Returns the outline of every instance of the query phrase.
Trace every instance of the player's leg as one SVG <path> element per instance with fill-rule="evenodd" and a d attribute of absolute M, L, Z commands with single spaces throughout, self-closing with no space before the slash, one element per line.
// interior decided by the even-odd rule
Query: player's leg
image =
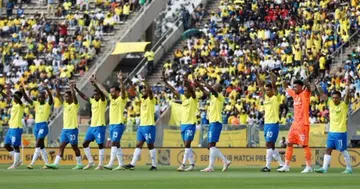
<path fill-rule="evenodd" d="M 300 140 L 298 144 L 299 144 L 303 147 L 304 151 L 305 158 L 306 162 L 306 166 L 304 170 L 300 173 L 308 173 L 313 172 L 312 165 L 311 166 L 311 161 L 312 155 L 311 150 L 309 146 L 309 126 L 305 126 L 304 128 L 304 132 L 300 133 L 299 138 Z"/>
<path fill-rule="evenodd" d="M 145 137 L 146 141 L 149 151 L 151 159 L 152 165 L 150 169 L 150 171 L 156 171 L 157 169 L 157 163 L 156 150 L 154 146 L 156 135 L 156 127 L 154 126 L 148 126 L 144 129 L 146 129 L 146 133 Z"/>
<path fill-rule="evenodd" d="M 15 152 L 14 153 L 14 148 L 12 146 L 12 130 L 14 130 L 10 128 L 10 130 L 9 128 L 5 137 L 4 144 L 4 148 L 8 151 L 10 156 L 13 157 Z"/>
<path fill-rule="evenodd" d="M 54 163 L 52 164 L 48 164 L 46 165 L 48 169 L 49 168 L 54 169 L 58 169 L 59 165 L 60 162 L 63 156 L 64 152 L 66 146 L 69 142 L 67 138 L 65 138 L 65 131 L 63 130 L 61 135 L 60 142 L 59 151 L 55 158 Z"/>
<path fill-rule="evenodd" d="M 332 144 L 333 143 L 329 140 L 329 136 L 328 134 L 327 147 L 326 152 L 323 159 L 323 164 L 322 168 L 316 169 L 315 168 L 315 172 L 320 173 L 327 173 L 328 168 L 331 161 L 331 154 L 333 149 Z"/>
<path fill-rule="evenodd" d="M 270 172 L 271 170 L 271 163 L 273 154 L 273 150 L 275 146 L 273 140 L 273 136 L 274 134 L 271 128 L 273 126 L 270 124 L 265 124 L 264 131 L 264 136 L 266 143 L 266 166 L 260 170 L 262 171 L 260 172 Z"/>
<path fill-rule="evenodd" d="M 91 150 L 89 146 L 90 143 L 95 140 L 94 129 L 94 127 L 89 127 L 85 136 L 84 141 L 82 145 L 83 145 L 83 149 L 86 157 L 87 157 L 88 161 L 88 165 L 84 167 L 84 170 L 87 170 L 91 168 L 95 165 L 94 160 L 91 154 Z"/>
<path fill-rule="evenodd" d="M 14 161 L 12 165 L 7 169 L 15 169 L 20 166 L 22 162 L 20 158 L 20 150 L 21 142 L 22 130 L 21 128 L 17 128 L 15 129 L 11 129 L 11 134 L 10 132 L 11 139 L 11 143 L 12 147 L 14 150 L 14 158 L 13 156 Z"/>
<path fill-rule="evenodd" d="M 187 169 L 186 170 L 189 171 L 194 170 L 194 162 L 192 157 L 191 142 L 192 142 L 195 131 L 192 127 L 194 125 L 181 125 L 181 134 L 184 144 L 185 148 L 183 158 L 182 163 L 178 169 L 176 170 L 181 171 L 185 171 L 185 166 L 187 160 L 189 159 L 190 163 L 190 167 Z"/>
<path fill-rule="evenodd" d="M 113 125 L 110 127 L 111 145 L 111 152 L 110 159 L 109 163 L 103 168 L 109 169 L 111 170 L 116 156 L 119 166 L 113 169 L 114 170 L 123 170 L 124 163 L 123 162 L 123 154 L 120 143 L 121 138 L 123 133 L 125 129 L 125 126 L 123 125 Z"/>
<path fill-rule="evenodd" d="M 269 140 L 269 146 L 272 150 L 272 155 L 273 159 L 274 159 L 278 162 L 279 166 L 278 168 L 281 168 L 284 164 L 284 163 L 280 155 L 278 150 L 275 148 L 277 147 L 275 147 L 279 132 L 279 124 L 275 124 L 272 128 L 271 131 L 272 129 L 272 135 L 270 139 Z"/>
<path fill-rule="evenodd" d="M 288 142 L 285 155 L 285 162 L 284 166 L 276 170 L 279 172 L 286 172 L 290 171 L 289 166 L 292 159 L 293 151 L 293 145 L 298 143 L 298 134 L 296 132 L 291 129 L 290 130 L 288 134 Z"/>
<path fill-rule="evenodd" d="M 336 147 L 337 150 L 341 152 L 344 157 L 345 165 L 346 163 L 346 168 L 344 172 L 341 172 L 345 174 L 350 174 L 352 173 L 352 169 L 350 156 L 347 150 L 347 134 L 346 132 L 344 133 L 338 133 Z"/>
<path fill-rule="evenodd" d="M 36 146 L 31 163 L 26 167 L 29 169 L 33 169 L 33 166 L 40 155 L 42 155 L 42 157 L 45 163 L 45 165 L 48 164 L 48 158 L 47 153 L 45 147 L 45 138 L 48 133 L 48 128 L 46 123 L 38 123 L 40 124 L 36 124 L 34 129 L 34 133 L 36 141 Z M 46 166 L 42 167 L 45 168 L 46 168 Z"/>
<path fill-rule="evenodd" d="M 136 147 L 134 151 L 132 160 L 130 164 L 124 166 L 125 170 L 126 169 L 134 170 L 135 168 L 136 162 L 141 155 L 141 151 L 144 143 L 145 143 L 146 139 L 145 138 L 144 126 L 140 126 L 138 127 L 137 136 L 137 143 Z"/>
<path fill-rule="evenodd" d="M 78 145 L 78 129 L 72 129 L 71 132 L 70 139 L 70 143 L 74 152 L 75 152 L 76 159 L 77 165 L 72 169 L 75 170 L 81 170 L 83 169 L 81 153 L 79 148 Z"/>
<path fill-rule="evenodd" d="M 94 133 L 96 137 L 96 143 L 98 144 L 99 152 L 99 162 L 98 167 L 94 170 L 102 170 L 104 167 L 103 163 L 104 161 L 104 147 L 105 137 L 106 127 L 104 126 L 99 126 L 101 127 L 96 127 Z"/>

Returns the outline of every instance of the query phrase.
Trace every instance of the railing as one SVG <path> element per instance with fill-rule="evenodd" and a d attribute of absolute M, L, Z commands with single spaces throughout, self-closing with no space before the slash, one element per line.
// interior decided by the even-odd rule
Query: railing
<path fill-rule="evenodd" d="M 336 57 L 339 57 L 340 58 L 340 62 L 338 62 L 335 64 L 332 65 L 338 65 L 343 63 L 343 53 L 344 53 L 346 48 L 350 46 L 355 42 L 358 43 L 358 39 L 354 40 L 356 41 L 351 41 L 356 37 L 358 37 L 360 29 L 359 29 L 357 30 L 356 30 L 354 34 L 352 34 L 349 38 L 348 43 L 345 43 L 343 44 L 339 47 L 330 55 L 332 57 L 330 58 L 336 59 Z"/>
<path fill-rule="evenodd" d="M 264 126 L 259 124 L 245 125 L 233 125 L 225 124 L 223 127 L 220 139 L 217 145 L 219 147 L 247 147 L 252 148 L 261 147 L 265 147 L 264 133 Z M 156 146 L 159 147 L 184 147 L 182 138 L 180 128 L 176 126 L 172 126 L 157 124 L 157 131 Z M 315 124 L 310 126 L 310 147 L 325 147 L 326 143 L 326 131 L 324 124 Z M 209 125 L 197 125 L 194 140 L 192 144 L 195 147 L 207 147 L 208 144 L 207 140 Z M 128 124 L 122 137 L 121 146 L 126 147 L 135 147 L 136 143 L 136 133 L 138 125 L 132 125 Z M 33 126 L 28 127 L 24 127 L 23 138 L 23 147 L 34 147 L 35 143 L 35 138 L 33 134 Z M 288 138 L 287 137 L 290 125 L 280 125 L 280 131 L 278 137 L 278 142 L 282 139 L 282 137 Z M 79 125 L 79 145 L 83 142 L 88 125 Z M 52 139 L 46 143 L 48 147 L 58 147 L 59 143 L 59 138 Z M 1 127 L 0 132 L 0 142 L 2 145 L 6 134 L 8 127 Z M 109 127 L 107 127 L 106 136 L 106 145 L 108 148 L 110 144 L 109 131 Z M 96 147 L 97 143 L 91 143 L 91 146 Z M 277 143 L 276 146 L 281 146 L 281 144 Z"/>
<path fill-rule="evenodd" d="M 128 83 L 131 79 L 132 78 L 140 72 L 145 66 L 147 62 L 147 59 L 144 57 L 140 62 L 133 70 L 134 71 L 130 72 L 124 82 L 124 83 Z M 162 36 L 157 42 L 151 49 L 151 51 L 155 52 L 169 36 L 168 35 L 172 33 L 174 30 L 174 28 L 169 28 Z M 175 26 L 178 26 L 180 24 L 181 18 L 180 16 L 175 22 Z M 145 77 L 145 75 L 142 76 Z"/>

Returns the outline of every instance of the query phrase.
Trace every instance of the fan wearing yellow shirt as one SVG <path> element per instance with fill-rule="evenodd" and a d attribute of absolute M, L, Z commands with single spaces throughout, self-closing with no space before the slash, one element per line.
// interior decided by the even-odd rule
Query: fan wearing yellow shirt
<path fill-rule="evenodd" d="M 123 156 L 122 158 L 123 153 L 120 145 L 120 141 L 122 136 L 125 129 L 126 118 L 124 116 L 124 112 L 128 99 L 126 96 L 125 86 L 124 86 L 122 73 L 120 72 L 118 75 L 120 85 L 120 89 L 117 85 L 110 88 L 110 95 L 106 90 L 100 83 L 95 80 L 96 83 L 99 87 L 104 95 L 108 97 L 110 104 L 109 112 L 109 116 L 110 124 L 109 122 L 110 129 L 111 147 L 110 160 L 108 164 L 104 166 L 105 169 L 112 170 L 123 170 Z M 112 168 L 116 156 L 119 164 L 117 168 Z"/>
<path fill-rule="evenodd" d="M 223 162 L 223 167 L 222 171 L 224 172 L 227 170 L 231 163 L 220 151 L 220 150 L 216 148 L 216 144 L 219 140 L 222 128 L 222 112 L 225 100 L 224 96 L 222 94 L 222 86 L 219 84 L 215 84 L 212 86 L 202 80 L 196 79 L 195 83 L 200 89 L 204 95 L 210 98 L 209 115 L 210 127 L 208 133 L 208 139 L 209 147 L 208 145 L 209 153 L 209 166 L 201 171 L 204 172 L 214 172 L 214 166 L 216 158 L 219 157 Z M 205 87 L 208 89 L 207 91 Z"/>
<path fill-rule="evenodd" d="M 177 170 L 182 172 L 183 171 L 191 171 L 195 170 L 195 161 L 193 157 L 193 153 L 191 147 L 191 142 L 193 141 L 196 130 L 196 124 L 197 120 L 196 115 L 198 103 L 198 99 L 196 97 L 195 91 L 186 78 L 184 78 L 184 94 L 180 94 L 177 90 L 168 83 L 166 78 L 163 76 L 163 80 L 166 85 L 172 92 L 176 97 L 182 101 L 182 105 L 181 126 L 181 135 L 184 143 L 185 149 L 182 163 Z M 185 170 L 185 165 L 188 158 L 190 163 L 190 167 Z"/>
<path fill-rule="evenodd" d="M 49 164 L 48 159 L 48 155 L 45 148 L 45 137 L 47 136 L 48 132 L 48 123 L 51 112 L 51 107 L 53 103 L 53 99 L 52 94 L 48 87 L 45 85 L 41 84 L 41 86 L 45 89 L 47 93 L 49 98 L 48 102 L 46 102 L 46 95 L 45 91 L 40 91 L 40 92 L 36 101 L 34 101 L 28 96 L 23 88 L 21 90 L 23 94 L 24 98 L 28 103 L 34 107 L 35 113 L 35 120 L 34 133 L 36 141 L 36 146 L 34 154 L 31 163 L 26 167 L 29 169 L 33 169 L 33 166 L 40 155 L 41 154 L 43 161 L 44 159 L 45 165 Z M 43 168 L 45 169 L 48 167 L 44 166 Z"/>
<path fill-rule="evenodd" d="M 276 81 L 277 81 L 276 76 L 272 73 L 270 73 L 271 83 L 267 83 L 264 88 L 264 81 L 261 80 L 259 75 L 257 71 L 257 77 L 256 77 L 258 85 L 259 86 L 263 96 L 264 102 L 263 107 L 264 105 L 265 115 L 264 114 L 265 120 L 264 135 L 266 142 L 266 166 L 260 170 L 263 172 L 271 172 L 271 163 L 273 158 L 278 162 L 281 167 L 284 164 L 278 151 L 275 146 L 279 131 L 279 119 L 280 117 L 279 112 L 281 101 L 281 97 L 277 90 Z"/>
<path fill-rule="evenodd" d="M 348 174 L 352 173 L 351 161 L 350 156 L 347 150 L 347 126 L 348 112 L 350 100 L 350 85 L 351 83 L 348 78 L 346 92 L 344 102 L 341 98 L 341 93 L 338 91 L 333 92 L 331 96 L 332 98 L 328 100 L 328 96 L 321 90 L 321 87 L 318 87 L 318 89 L 327 102 L 329 110 L 330 126 L 327 141 L 327 145 L 322 168 L 314 170 L 318 173 L 327 173 L 328 167 L 331 161 L 331 154 L 333 149 L 340 151 L 344 157 L 344 159 L 346 166 L 346 170 L 341 173 Z"/>
<path fill-rule="evenodd" d="M 83 169 L 81 153 L 78 147 L 78 114 L 80 106 L 77 99 L 75 91 L 75 84 L 73 80 L 69 82 L 70 86 L 70 90 L 65 92 L 64 100 L 60 93 L 59 84 L 59 80 L 55 80 L 56 95 L 57 97 L 63 105 L 63 128 L 60 137 L 60 141 L 59 152 L 56 157 L 53 164 L 45 165 L 49 168 L 54 169 L 58 169 L 60 161 L 64 154 L 65 147 L 70 143 L 75 153 L 77 165 L 72 170 L 81 170 Z"/>
<path fill-rule="evenodd" d="M 12 106 L 10 112 L 9 128 L 6 135 L 4 140 L 5 148 L 13 158 L 13 164 L 7 169 L 14 169 L 18 168 L 21 164 L 22 162 L 20 159 L 20 153 L 21 139 L 23 130 L 22 119 L 24 113 L 25 105 L 21 102 L 22 96 L 22 92 L 18 91 L 15 92 L 13 96 L 13 100 L 11 101 L 11 97 L 3 92 L 3 89 L 1 85 L 0 90 L 0 95 L 5 98 L 6 98 L 7 102 L 12 104 Z"/>
<path fill-rule="evenodd" d="M 141 104 L 140 117 L 140 124 L 138 128 L 137 135 L 137 143 L 136 148 L 133 155 L 133 158 L 130 164 L 124 166 L 125 169 L 135 170 L 136 161 L 141 157 L 141 150 L 145 142 L 146 142 L 149 150 L 152 164 L 150 171 L 157 171 L 156 163 L 157 159 L 156 158 L 156 150 L 154 146 L 156 136 L 155 117 L 155 110 L 156 100 L 154 96 L 151 88 L 147 82 L 143 80 L 145 86 L 142 90 Z"/>
<path fill-rule="evenodd" d="M 90 82 L 95 88 L 92 98 L 87 97 L 86 95 L 79 90 L 75 85 L 74 90 L 79 94 L 81 98 L 91 104 L 91 121 L 90 126 L 87 131 L 84 139 L 83 146 L 85 154 L 88 160 L 88 165 L 82 169 L 87 170 L 95 165 L 94 160 L 91 154 L 91 150 L 90 149 L 89 144 L 95 140 L 98 145 L 99 153 L 99 163 L 95 170 L 100 170 L 104 169 L 103 163 L 104 161 L 104 147 L 106 127 L 105 122 L 105 114 L 107 103 L 105 96 L 99 88 L 95 81 L 95 74 L 90 78 Z"/>

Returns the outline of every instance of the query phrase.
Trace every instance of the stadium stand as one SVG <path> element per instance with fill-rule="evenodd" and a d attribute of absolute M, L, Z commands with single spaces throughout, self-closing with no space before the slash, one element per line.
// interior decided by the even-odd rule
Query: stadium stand
<path fill-rule="evenodd" d="M 96 2 L 82 1 L 62 1 L 48 0 L 45 6 L 43 1 L 18 3 L 15 1 L 2 1 L 7 10 L 2 12 L 0 20 L 0 51 L 2 55 L 0 67 L 0 85 L 6 93 L 12 92 L 19 89 L 20 84 L 24 85 L 26 89 L 31 91 L 30 96 L 34 99 L 42 88 L 38 85 L 42 82 L 48 85 L 52 89 L 54 89 L 54 78 L 61 78 L 61 87 L 66 88 L 67 81 L 71 79 L 76 79 L 83 76 L 86 71 L 104 54 L 104 49 L 108 43 L 117 32 L 125 29 L 129 20 L 137 15 L 137 11 L 145 4 L 146 0 L 132 1 L 127 0 L 115 1 L 111 1 L 97 0 Z M 10 104 L 7 104 L 3 97 L 0 97 L 0 116 L 3 123 L 5 126 L 9 117 Z M 26 123 L 28 119 L 32 120 L 34 115 L 31 109 L 27 108 L 26 117 L 24 121 Z M 59 101 L 55 100 L 55 109 L 60 107 Z"/>
<path fill-rule="evenodd" d="M 206 9 L 207 21 L 196 25 L 195 29 L 198 29 L 200 34 L 181 41 L 160 63 L 156 65 L 153 72 L 146 77 L 154 85 L 159 83 L 163 71 L 177 90 L 182 91 L 181 82 L 183 75 L 188 76 L 190 80 L 194 79 L 188 73 L 194 73 L 197 77 L 201 77 L 211 83 L 221 83 L 225 87 L 224 92 L 228 98 L 223 114 L 223 122 L 231 124 L 246 124 L 250 121 L 262 119 L 262 109 L 256 84 L 255 70 L 261 66 L 261 77 L 265 78 L 265 73 L 272 69 L 289 80 L 295 77 L 305 79 L 307 70 L 312 74 L 313 82 L 319 82 L 325 92 L 328 93 L 335 89 L 343 91 L 349 74 L 355 79 L 355 84 L 359 82 L 356 70 L 358 63 L 355 59 L 346 61 L 353 63 L 345 67 L 346 72 L 345 76 L 338 74 L 330 74 L 331 63 L 339 47 L 343 48 L 350 45 L 349 37 L 354 34 L 353 40 L 357 40 L 359 11 L 356 4 L 321 0 L 319 3 L 311 1 L 245 1 L 241 0 L 231 1 L 219 1 L 219 6 Z M 328 123 L 328 111 L 325 107 L 325 102 L 321 100 L 318 95 L 314 93 L 311 98 L 311 123 Z M 283 102 L 281 123 L 285 124 L 292 121 L 292 115 L 287 113 L 288 101 L 280 82 L 278 82 Z M 205 100 L 200 103 L 199 123 L 207 123 L 207 106 L 208 102 Z M 353 96 L 353 102 L 359 102 L 359 94 Z M 197 91 L 198 98 L 202 96 L 201 92 Z M 348 57 L 357 57 L 356 53 Z"/>

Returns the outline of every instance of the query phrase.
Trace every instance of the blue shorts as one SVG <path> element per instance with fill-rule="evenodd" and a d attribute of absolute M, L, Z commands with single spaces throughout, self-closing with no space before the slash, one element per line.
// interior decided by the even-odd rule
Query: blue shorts
<path fill-rule="evenodd" d="M 114 125 L 110 125 L 110 133 L 111 141 L 114 142 L 120 142 L 122 136 L 125 129 L 125 128 L 124 124 L 112 124 Z"/>
<path fill-rule="evenodd" d="M 63 129 L 61 133 L 60 139 L 60 143 L 70 143 L 72 145 L 77 145 L 78 143 L 78 129 Z"/>
<path fill-rule="evenodd" d="M 34 129 L 34 133 L 35 139 L 43 139 L 47 136 L 48 132 L 48 127 L 47 122 L 43 122 L 39 123 L 35 123 Z"/>
<path fill-rule="evenodd" d="M 23 130 L 22 128 L 9 128 L 5 137 L 5 142 L 4 140 L 5 145 L 8 144 L 9 144 L 16 147 L 21 146 L 21 141 Z"/>
<path fill-rule="evenodd" d="M 275 123 L 277 124 L 265 124 L 264 131 L 264 133 L 265 141 L 268 142 L 276 143 L 277 137 L 278 139 L 279 128 L 279 124 Z"/>
<path fill-rule="evenodd" d="M 87 131 L 85 136 L 84 141 L 92 141 L 96 140 L 97 145 L 98 144 L 103 144 L 105 141 L 105 137 L 106 127 L 104 126 L 98 126 L 94 127 L 89 127 Z"/>
<path fill-rule="evenodd" d="M 181 127 L 181 134 L 183 141 L 191 141 L 195 138 L 194 137 L 196 130 L 196 125 L 194 124 L 182 124 Z"/>
<path fill-rule="evenodd" d="M 210 127 L 208 133 L 208 140 L 209 144 L 211 142 L 218 142 L 219 140 L 222 129 L 222 123 L 218 122 L 212 122 L 211 124 L 210 122 Z"/>
<path fill-rule="evenodd" d="M 156 134 L 156 127 L 154 126 L 140 126 L 138 127 L 137 136 L 137 140 L 140 141 L 146 141 L 147 144 L 153 144 L 155 142 Z"/>
<path fill-rule="evenodd" d="M 347 150 L 347 132 L 343 133 L 330 132 L 328 133 L 327 144 L 327 148 L 334 149 L 335 149 L 341 152 Z"/>

